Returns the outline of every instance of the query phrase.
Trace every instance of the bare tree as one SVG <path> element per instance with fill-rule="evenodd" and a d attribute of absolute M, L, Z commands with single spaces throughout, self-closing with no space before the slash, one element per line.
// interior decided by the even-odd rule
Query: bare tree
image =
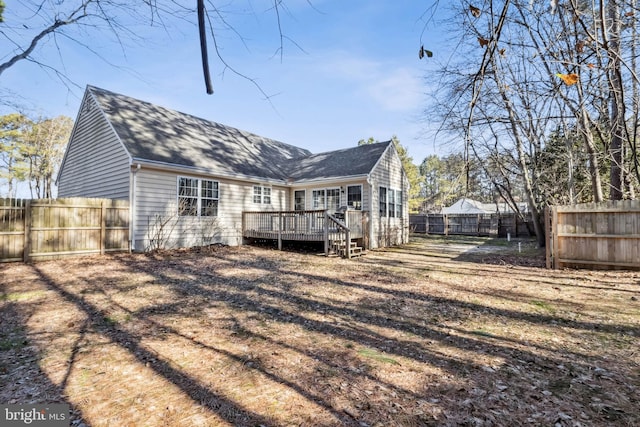
<path fill-rule="evenodd" d="M 126 55 L 127 46 L 132 43 L 144 44 L 147 40 L 135 30 L 144 24 L 171 32 L 171 25 L 180 22 L 187 22 L 193 25 L 194 30 L 199 32 L 205 78 L 208 92 L 213 92 L 209 74 L 209 61 L 207 53 L 207 37 L 211 38 L 221 72 L 228 70 L 251 81 L 262 94 L 268 97 L 256 81 L 239 71 L 225 59 L 217 36 L 218 32 L 230 32 L 245 42 L 241 35 L 226 18 L 226 14 L 232 12 L 228 5 L 219 7 L 212 1 L 197 0 L 190 7 L 176 0 L 143 0 L 133 1 L 111 0 L 62 0 L 54 2 L 49 1 L 23 0 L 19 6 L 13 4 L 3 13 L 4 22 L 0 27 L 0 38 L 5 40 L 6 51 L 1 52 L 0 75 L 20 61 L 28 61 L 54 73 L 67 86 L 73 85 L 63 66 L 41 59 L 38 53 L 41 48 L 57 52 L 62 64 L 65 54 L 60 42 L 64 40 L 71 41 L 114 66 L 93 40 L 108 41 L 119 46 L 122 52 Z M 285 40 L 291 41 L 283 32 L 281 13 L 287 9 L 283 0 L 273 0 L 269 9 L 276 17 L 276 23 L 279 34 L 279 51 L 282 55 Z"/>
<path fill-rule="evenodd" d="M 535 220 L 549 200 L 545 199 L 549 181 L 541 179 L 553 154 L 560 156 L 557 160 L 568 169 L 563 175 L 569 182 L 560 184 L 569 195 L 561 200 L 578 200 L 576 184 L 577 160 L 587 158 L 591 183 L 591 199 L 597 202 L 604 199 L 603 187 L 608 186 L 610 198 L 634 197 L 639 175 L 629 173 L 638 169 L 636 137 L 638 130 L 638 80 L 636 70 L 637 40 L 635 0 L 536 2 L 521 0 L 487 0 L 474 4 L 461 0 L 458 9 L 460 43 L 457 48 L 465 52 L 457 54 L 471 65 L 455 61 L 446 64 L 441 75 L 446 89 L 441 107 L 445 107 L 441 116 L 447 123 L 443 128 L 458 131 L 462 136 L 468 153 L 482 159 L 513 159 Z M 575 135 L 577 131 L 583 141 L 582 152 L 576 151 L 573 138 L 567 140 L 567 150 L 545 149 L 553 135 Z M 501 188 L 496 168 L 491 172 L 497 188 Z M 539 226 L 536 230 L 539 242 L 543 242 L 542 230 Z M 580 188 L 580 199 L 585 195 Z"/>
<path fill-rule="evenodd" d="M 26 136 L 22 150 L 22 156 L 29 166 L 27 178 L 32 197 L 43 198 L 51 198 L 53 195 L 52 191 L 53 177 L 58 170 L 63 158 L 64 152 L 73 127 L 73 120 L 65 116 L 61 116 L 51 119 L 41 119 L 34 122 Z"/>

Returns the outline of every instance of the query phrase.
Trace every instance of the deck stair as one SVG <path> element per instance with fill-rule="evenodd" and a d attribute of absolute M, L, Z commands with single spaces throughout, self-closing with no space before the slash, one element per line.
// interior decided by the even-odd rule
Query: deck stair
<path fill-rule="evenodd" d="M 350 241 L 349 248 L 350 256 L 348 256 L 346 240 L 342 239 L 343 240 L 332 240 L 332 249 L 335 254 L 343 258 L 347 258 L 365 255 L 365 252 L 362 247 L 358 246 L 356 241 Z"/>

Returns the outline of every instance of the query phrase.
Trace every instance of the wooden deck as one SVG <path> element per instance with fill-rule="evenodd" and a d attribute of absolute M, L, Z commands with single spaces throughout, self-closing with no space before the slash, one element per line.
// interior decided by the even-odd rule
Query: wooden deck
<path fill-rule="evenodd" d="M 269 239 L 277 241 L 280 250 L 284 241 L 308 241 L 325 242 L 325 253 L 334 252 L 349 258 L 353 255 L 361 253 L 363 249 L 352 243 L 357 240 L 366 241 L 366 235 L 368 215 L 366 212 L 351 210 L 345 212 L 343 216 L 338 216 L 323 210 L 312 210 L 308 211 L 275 211 L 243 212 L 242 233 L 244 238 Z"/>

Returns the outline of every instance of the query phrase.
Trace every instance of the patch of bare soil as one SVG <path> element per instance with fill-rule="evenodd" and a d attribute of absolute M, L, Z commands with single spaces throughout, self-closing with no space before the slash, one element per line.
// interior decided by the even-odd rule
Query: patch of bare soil
<path fill-rule="evenodd" d="M 89 257 L 36 263 L 0 265 L 0 403 L 69 403 L 73 410 L 72 426 L 181 426 L 185 425 L 284 426 L 458 426 L 549 425 L 553 426 L 640 425 L 640 301 L 640 272 L 553 271 L 531 266 L 545 260 L 536 249 L 478 241 L 457 243 L 418 237 L 404 247 L 369 252 L 366 256 L 352 260 L 250 247 L 233 248 L 215 247 L 193 251 Z"/>

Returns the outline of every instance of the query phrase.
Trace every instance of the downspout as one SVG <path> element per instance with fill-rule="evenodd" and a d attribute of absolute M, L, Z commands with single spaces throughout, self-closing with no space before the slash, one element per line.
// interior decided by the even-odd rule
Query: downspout
<path fill-rule="evenodd" d="M 373 190 L 373 186 L 371 182 L 371 174 L 367 174 L 367 178 L 366 181 L 369 186 L 369 190 L 370 196 L 369 198 L 370 208 L 368 231 L 369 237 L 368 242 L 368 246 L 367 250 L 371 249 L 372 241 L 373 243 L 374 229 L 374 225 L 373 221 L 374 211 L 373 197 L 374 193 Z"/>
<path fill-rule="evenodd" d="M 135 245 L 136 237 L 135 233 L 136 227 L 136 192 L 137 172 L 141 169 L 141 165 L 139 162 L 132 170 L 132 179 L 130 201 L 130 245 L 131 249 L 135 251 Z"/>

